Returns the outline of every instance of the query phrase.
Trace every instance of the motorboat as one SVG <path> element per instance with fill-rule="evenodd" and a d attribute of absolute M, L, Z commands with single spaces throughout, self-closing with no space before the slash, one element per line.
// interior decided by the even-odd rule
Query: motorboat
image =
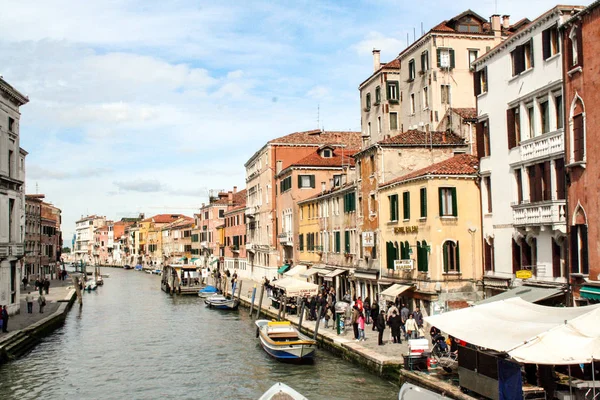
<path fill-rule="evenodd" d="M 97 288 L 97 284 L 95 280 L 94 279 L 90 279 L 85 282 L 85 284 L 84 289 L 89 291 L 96 290 Z"/>
<path fill-rule="evenodd" d="M 288 321 L 280 321 L 258 320 L 255 323 L 257 327 L 257 337 L 259 337 L 263 348 L 267 353 L 277 359 L 290 361 L 297 360 L 299 361 L 313 358 L 315 354 L 317 345 L 316 341 L 301 333 Z"/>
<path fill-rule="evenodd" d="M 307 398 L 289 386 L 283 383 L 279 382 L 270 387 L 258 400 L 308 400 Z"/>
<path fill-rule="evenodd" d="M 102 286 L 104 283 L 103 278 L 100 274 L 96 279 L 96 283 L 98 286 Z"/>
<path fill-rule="evenodd" d="M 159 275 L 162 274 L 162 269 L 153 269 L 155 270 L 151 270 L 150 273 L 153 274 Z"/>
<path fill-rule="evenodd" d="M 139 264 L 135 266 L 135 270 L 138 271 L 142 271 L 143 269 L 142 265 Z"/>
<path fill-rule="evenodd" d="M 205 303 L 211 308 L 221 309 L 226 310 L 236 310 L 239 305 L 239 300 L 235 299 L 236 298 L 229 299 L 222 295 L 218 294 L 213 294 L 215 295 L 210 296 L 205 299 Z"/>
<path fill-rule="evenodd" d="M 429 390 L 410 383 L 404 383 L 401 388 L 399 394 L 399 400 L 436 400 L 449 399 L 449 397 L 434 392 Z"/>
<path fill-rule="evenodd" d="M 218 294 L 218 289 L 215 287 L 210 285 L 203 288 L 198 291 L 198 296 L 202 298 L 206 298 L 212 296 L 216 294 Z"/>

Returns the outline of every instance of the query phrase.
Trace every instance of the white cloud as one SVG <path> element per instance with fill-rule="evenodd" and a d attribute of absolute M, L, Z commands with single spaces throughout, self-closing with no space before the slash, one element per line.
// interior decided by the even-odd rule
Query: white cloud
<path fill-rule="evenodd" d="M 316 86 L 312 88 L 306 93 L 307 98 L 308 97 L 309 97 L 317 99 L 322 99 L 328 97 L 330 94 L 330 89 L 326 87 L 320 86 Z"/>
<path fill-rule="evenodd" d="M 161 192 L 166 188 L 159 181 L 155 180 L 131 180 L 129 181 L 118 181 L 113 183 L 119 190 L 119 192 L 139 192 L 144 193 Z"/>

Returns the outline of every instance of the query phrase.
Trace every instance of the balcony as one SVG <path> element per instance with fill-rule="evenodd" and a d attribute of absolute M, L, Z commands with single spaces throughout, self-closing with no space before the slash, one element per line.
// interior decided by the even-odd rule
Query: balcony
<path fill-rule="evenodd" d="M 4 243 L 0 244 L 0 257 L 7 257 L 9 256 L 20 257 L 24 256 L 24 245 L 22 244 L 7 243 Z"/>
<path fill-rule="evenodd" d="M 564 153 L 563 129 L 557 131 L 544 134 L 540 136 L 521 142 L 520 147 L 519 145 L 520 151 L 521 161 L 526 161 L 544 158 L 552 155 Z"/>
<path fill-rule="evenodd" d="M 285 246 L 293 246 L 293 233 L 291 232 L 283 232 L 278 235 L 278 236 L 280 244 L 284 245 Z"/>
<path fill-rule="evenodd" d="M 245 246 L 246 251 L 254 251 L 256 250 L 256 246 L 254 244 L 250 243 L 246 243 Z"/>
<path fill-rule="evenodd" d="M 14 244 L 11 249 L 11 255 L 18 257 L 24 256 L 24 245 L 22 244 Z"/>
<path fill-rule="evenodd" d="M 239 253 L 240 249 L 240 246 L 238 245 L 232 245 L 231 247 L 230 245 L 230 250 L 234 253 Z"/>
<path fill-rule="evenodd" d="M 514 226 L 519 227 L 550 225 L 555 229 L 562 227 L 561 231 L 564 231 L 566 226 L 566 200 L 553 200 L 551 201 L 513 205 L 513 222 Z"/>

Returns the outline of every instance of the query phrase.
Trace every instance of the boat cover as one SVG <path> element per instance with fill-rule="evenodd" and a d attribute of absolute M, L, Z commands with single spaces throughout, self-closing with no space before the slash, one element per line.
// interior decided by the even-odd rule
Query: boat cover
<path fill-rule="evenodd" d="M 507 353 L 520 362 L 543 364 L 571 364 L 600 357 L 600 305 L 580 307 L 551 307 L 534 304 L 518 298 L 512 298 L 432 316 L 425 317 L 426 322 L 453 336 L 475 345 Z"/>

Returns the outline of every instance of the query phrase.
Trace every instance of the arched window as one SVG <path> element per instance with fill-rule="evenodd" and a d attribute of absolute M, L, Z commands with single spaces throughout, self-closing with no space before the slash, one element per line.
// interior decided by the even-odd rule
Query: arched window
<path fill-rule="evenodd" d="M 586 119 L 585 106 L 580 96 L 576 94 L 572 102 L 570 110 L 570 117 L 569 121 L 570 129 L 569 142 L 570 146 L 569 155 L 569 163 L 586 162 Z"/>
<path fill-rule="evenodd" d="M 570 230 L 571 265 L 571 272 L 578 274 L 589 274 L 588 254 L 587 219 L 585 211 L 579 203 L 573 215 L 573 224 Z"/>
<path fill-rule="evenodd" d="M 460 272 L 459 242 L 457 241 L 455 242 L 448 239 L 442 246 L 443 259 L 444 267 L 444 272 Z"/>
<path fill-rule="evenodd" d="M 578 64 L 579 55 L 578 48 L 578 39 L 577 32 L 578 28 L 577 26 L 573 26 L 569 34 L 569 38 L 571 42 L 570 62 L 570 66 L 574 66 Z"/>

